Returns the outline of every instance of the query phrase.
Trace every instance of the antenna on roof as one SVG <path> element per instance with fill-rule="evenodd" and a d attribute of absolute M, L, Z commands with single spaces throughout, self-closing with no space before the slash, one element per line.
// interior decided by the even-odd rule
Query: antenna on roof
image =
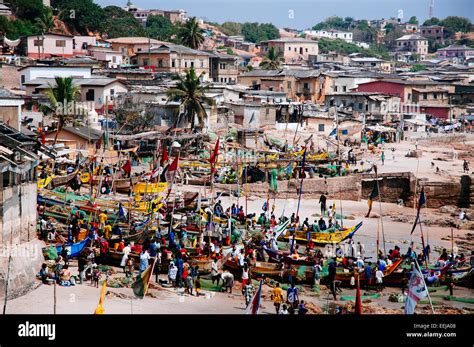
<path fill-rule="evenodd" d="M 434 0 L 430 0 L 429 11 L 429 18 L 433 18 L 434 14 Z"/>

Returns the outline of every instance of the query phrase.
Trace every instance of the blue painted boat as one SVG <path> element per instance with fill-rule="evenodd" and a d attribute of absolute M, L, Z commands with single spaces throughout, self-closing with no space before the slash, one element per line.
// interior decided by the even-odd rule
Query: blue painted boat
<path fill-rule="evenodd" d="M 56 248 L 58 255 L 62 250 L 63 246 L 67 249 L 69 258 L 70 257 L 76 257 L 80 255 L 84 248 L 88 245 L 91 240 L 88 236 L 85 240 L 75 243 L 65 243 L 64 245 L 57 245 Z"/>

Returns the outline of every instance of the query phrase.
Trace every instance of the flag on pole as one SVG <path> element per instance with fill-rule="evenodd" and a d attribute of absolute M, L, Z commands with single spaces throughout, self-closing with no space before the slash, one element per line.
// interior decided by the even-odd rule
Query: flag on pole
<path fill-rule="evenodd" d="M 337 129 L 336 127 L 332 129 L 328 136 L 329 137 L 333 137 L 337 139 Z"/>
<path fill-rule="evenodd" d="M 369 194 L 368 203 L 369 209 L 366 215 L 366 218 L 370 216 L 370 213 L 372 209 L 373 202 L 375 199 L 375 198 L 379 196 L 379 193 L 378 184 L 377 180 L 374 180 L 373 183 L 373 188 L 370 195 Z"/>
<path fill-rule="evenodd" d="M 263 280 L 261 280 L 257 291 L 254 295 L 251 301 L 247 307 L 246 310 L 246 314 L 251 314 L 256 315 L 260 313 L 260 308 L 261 296 L 262 286 Z"/>
<path fill-rule="evenodd" d="M 160 165 L 163 166 L 169 159 L 167 151 L 166 146 L 165 144 L 162 145 L 163 149 L 162 156 L 160 160 Z"/>
<path fill-rule="evenodd" d="M 419 198 L 417 209 L 417 214 L 414 223 L 412 227 L 411 233 L 412 235 L 418 223 L 419 223 L 420 219 L 420 213 L 421 209 L 426 202 L 426 197 L 424 191 L 424 187 L 422 187 L 422 189 L 420 193 Z"/>
<path fill-rule="evenodd" d="M 408 292 L 405 303 L 405 314 L 413 314 L 417 305 L 418 301 L 424 298 L 429 294 L 424 281 L 423 276 L 416 266 L 413 270 L 410 280 L 408 284 Z"/>
<path fill-rule="evenodd" d="M 94 314 L 103 314 L 104 312 L 103 304 L 105 299 L 107 283 L 107 279 L 106 281 L 105 279 L 101 290 L 99 302 L 94 312 Z"/>
<path fill-rule="evenodd" d="M 215 147 L 213 152 L 211 152 L 209 162 L 210 160 L 211 168 L 211 174 L 215 172 L 215 165 L 217 161 L 218 155 L 219 145 L 220 139 L 219 136 L 216 142 Z"/>
<path fill-rule="evenodd" d="M 149 284 L 153 270 L 156 260 L 156 258 L 155 258 L 152 265 L 149 265 L 145 271 L 144 271 L 137 277 L 136 281 L 132 284 L 132 288 L 135 295 L 143 299 L 146 294 L 148 290 Z"/>
<path fill-rule="evenodd" d="M 179 156 L 180 155 L 176 156 L 172 163 L 168 166 L 165 174 L 166 178 L 166 180 L 168 183 L 168 191 L 166 199 L 167 198 L 168 198 L 172 190 L 173 182 L 174 184 L 176 174 L 178 167 Z"/>

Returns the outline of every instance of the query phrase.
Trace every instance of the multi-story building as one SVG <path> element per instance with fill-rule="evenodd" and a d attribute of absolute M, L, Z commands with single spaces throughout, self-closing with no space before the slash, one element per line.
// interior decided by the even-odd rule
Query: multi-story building
<path fill-rule="evenodd" d="M 474 48 L 468 47 L 465 45 L 450 45 L 450 46 L 437 50 L 437 56 L 442 59 L 445 58 L 453 58 L 457 59 L 461 61 L 464 61 L 473 57 L 474 57 Z"/>
<path fill-rule="evenodd" d="M 181 45 L 169 44 L 163 44 L 146 51 L 141 51 L 136 53 L 131 60 L 132 64 L 142 67 L 150 68 L 157 72 L 167 72 L 179 74 L 183 74 L 187 70 L 193 67 L 198 75 L 203 74 L 203 79 L 206 80 L 210 79 L 209 53 L 202 51 L 192 49 Z"/>
<path fill-rule="evenodd" d="M 435 43 L 439 44 L 443 44 L 444 42 L 444 27 L 439 25 L 434 25 L 430 26 L 420 26 L 419 31 L 422 36 L 428 39 L 432 39 Z"/>
<path fill-rule="evenodd" d="M 172 23 L 183 22 L 187 21 L 187 15 L 186 11 L 181 9 L 179 10 L 170 10 L 148 9 L 143 9 L 139 8 L 131 3 L 129 0 L 127 4 L 123 9 L 128 12 L 134 15 L 135 18 L 143 25 L 145 25 L 147 20 L 150 15 L 160 15 L 164 17 L 169 19 Z"/>
<path fill-rule="evenodd" d="M 209 52 L 210 66 L 210 78 L 215 82 L 223 83 L 232 84 L 236 83 L 239 72 L 238 68 L 239 64 L 238 61 L 238 57 L 234 55 L 230 55 L 216 52 Z"/>
<path fill-rule="evenodd" d="M 428 52 L 428 40 L 424 37 L 417 34 L 411 34 L 409 35 L 405 35 L 401 37 L 396 40 L 397 44 L 396 50 L 396 54 L 397 60 L 401 61 L 405 60 L 408 55 L 414 60 L 424 60 Z"/>
<path fill-rule="evenodd" d="M 46 34 L 29 36 L 26 38 L 27 52 L 26 52 L 28 57 L 34 59 L 41 59 L 53 57 L 72 57 L 74 54 L 74 37 L 70 35 L 51 33 L 44 33 Z"/>
<path fill-rule="evenodd" d="M 277 53 L 281 55 L 285 62 L 285 63 L 290 64 L 300 63 L 304 61 L 308 61 L 310 55 L 317 55 L 319 52 L 318 44 L 317 41 L 301 38 L 283 38 L 279 39 L 271 40 L 261 42 L 261 54 L 267 54 L 270 48 L 274 48 Z"/>
<path fill-rule="evenodd" d="M 308 30 L 303 32 L 309 37 L 320 38 L 341 39 L 349 43 L 353 43 L 353 33 L 351 32 L 342 31 L 330 29 L 328 30 Z"/>
<path fill-rule="evenodd" d="M 136 54 L 144 51 L 148 52 L 152 48 L 167 43 L 159 40 L 144 37 L 122 37 L 106 40 L 111 44 L 114 51 L 118 51 L 122 53 L 122 60 L 123 64 L 130 64 L 130 57 Z"/>

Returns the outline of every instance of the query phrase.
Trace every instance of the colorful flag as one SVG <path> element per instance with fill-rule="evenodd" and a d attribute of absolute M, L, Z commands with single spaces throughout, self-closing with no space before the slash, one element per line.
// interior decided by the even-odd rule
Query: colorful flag
<path fill-rule="evenodd" d="M 368 218 L 372 209 L 372 205 L 375 198 L 379 196 L 379 193 L 378 184 L 377 180 L 374 180 L 373 183 L 373 188 L 370 195 L 368 199 L 368 203 L 369 209 L 366 215 L 366 218 Z"/>
<path fill-rule="evenodd" d="M 168 166 L 165 174 L 166 178 L 166 182 L 168 182 L 168 189 L 167 198 L 168 198 L 172 190 L 172 188 L 175 178 L 178 167 L 179 156 L 180 155 L 176 156 L 172 163 Z"/>
<path fill-rule="evenodd" d="M 217 161 L 218 155 L 219 145 L 220 139 L 219 136 L 216 142 L 214 150 L 210 155 L 210 159 L 209 159 L 211 166 L 211 173 L 212 175 L 215 171 L 215 165 Z"/>
<path fill-rule="evenodd" d="M 160 161 L 160 165 L 163 166 L 169 159 L 167 151 L 166 146 L 164 143 L 162 146 L 163 147 L 163 151 L 162 156 Z"/>
<path fill-rule="evenodd" d="M 414 268 L 408 285 L 408 292 L 405 303 L 405 314 L 413 314 L 417 305 L 418 301 L 424 298 L 429 294 L 427 289 L 422 275 L 418 268 Z"/>
<path fill-rule="evenodd" d="M 131 172 L 131 163 L 130 158 L 122 167 L 122 168 L 127 175 L 129 175 Z"/>
<path fill-rule="evenodd" d="M 328 137 L 333 137 L 337 139 L 337 128 L 333 128 L 331 132 L 329 133 Z"/>
<path fill-rule="evenodd" d="M 263 280 L 261 280 L 257 291 L 254 295 L 246 310 L 246 314 L 252 314 L 256 315 L 260 313 L 260 308 L 261 296 L 262 286 Z"/>
<path fill-rule="evenodd" d="M 424 187 L 422 187 L 422 189 L 420 193 L 419 198 L 417 209 L 417 214 L 414 223 L 412 227 L 411 233 L 412 235 L 414 231 L 416 227 L 416 226 L 420 221 L 420 213 L 421 209 L 426 202 L 426 197 L 424 191 Z"/>
<path fill-rule="evenodd" d="M 103 314 L 104 312 L 103 304 L 105 299 L 107 283 L 107 279 L 106 281 L 105 279 L 101 290 L 99 302 L 94 312 L 94 314 Z"/>
<path fill-rule="evenodd" d="M 143 299 L 146 294 L 148 290 L 149 284 L 153 271 L 154 266 L 155 264 L 156 258 L 154 258 L 153 264 L 148 266 L 137 278 L 135 282 L 132 284 L 132 288 L 135 295 Z"/>

